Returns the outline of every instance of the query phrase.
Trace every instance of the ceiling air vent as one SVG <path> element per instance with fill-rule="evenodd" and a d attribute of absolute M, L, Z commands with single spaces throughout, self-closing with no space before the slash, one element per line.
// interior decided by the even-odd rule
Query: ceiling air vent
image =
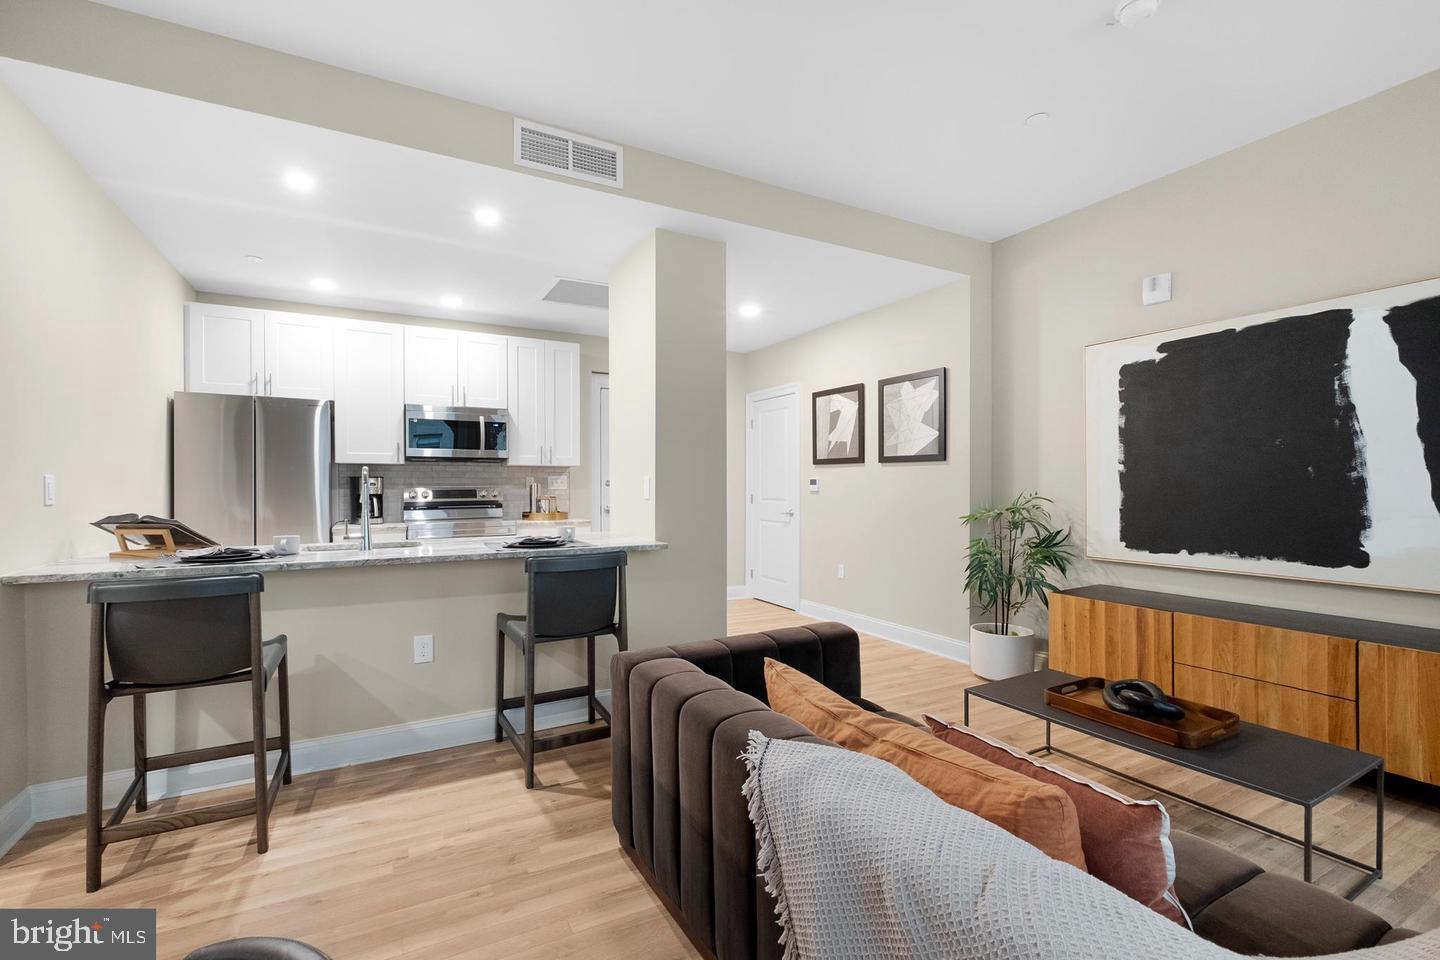
<path fill-rule="evenodd" d="M 515 118 L 514 161 L 517 165 L 539 169 L 595 183 L 623 188 L 623 152 L 621 147 L 601 141 Z"/>
<path fill-rule="evenodd" d="M 599 282 L 559 278 L 553 287 L 542 299 L 546 301 L 596 308 L 608 308 L 608 284 Z"/>

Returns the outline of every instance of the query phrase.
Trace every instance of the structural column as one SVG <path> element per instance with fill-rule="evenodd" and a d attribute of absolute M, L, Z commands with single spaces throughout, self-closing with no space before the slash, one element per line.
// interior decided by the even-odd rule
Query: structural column
<path fill-rule="evenodd" d="M 725 396 L 725 245 L 719 242 L 662 230 L 649 234 L 618 263 L 610 278 L 609 330 L 611 523 L 617 533 L 654 537 L 670 544 L 666 552 L 636 558 L 647 566 L 647 576 L 633 579 L 631 611 L 638 635 L 664 642 L 680 642 L 725 634 L 726 489 Z"/>

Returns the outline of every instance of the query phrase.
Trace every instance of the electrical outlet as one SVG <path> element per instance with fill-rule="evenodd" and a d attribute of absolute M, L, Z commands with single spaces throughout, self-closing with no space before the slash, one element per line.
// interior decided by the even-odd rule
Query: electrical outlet
<path fill-rule="evenodd" d="M 837 579 L 844 580 L 846 576 L 845 566 L 842 562 L 837 565 Z"/>
<path fill-rule="evenodd" d="M 54 506 L 56 502 L 56 477 L 52 474 L 42 474 L 42 505 L 46 507 Z"/>
<path fill-rule="evenodd" d="M 547 489 L 554 490 L 569 490 L 569 478 L 568 474 L 552 475 L 547 478 Z"/>
<path fill-rule="evenodd" d="M 413 662 L 417 664 L 434 662 L 434 640 L 433 635 L 420 635 L 413 637 Z"/>
<path fill-rule="evenodd" d="M 642 479 L 642 498 L 647 501 L 651 499 L 651 477 L 648 475 L 644 475 Z"/>

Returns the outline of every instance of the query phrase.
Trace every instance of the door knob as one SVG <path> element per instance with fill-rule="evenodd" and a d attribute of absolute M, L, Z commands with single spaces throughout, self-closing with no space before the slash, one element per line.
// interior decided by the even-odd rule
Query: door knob
<path fill-rule="evenodd" d="M 793 518 L 796 512 L 792 509 L 787 509 L 789 510 L 784 511 L 784 515 L 788 518 Z"/>

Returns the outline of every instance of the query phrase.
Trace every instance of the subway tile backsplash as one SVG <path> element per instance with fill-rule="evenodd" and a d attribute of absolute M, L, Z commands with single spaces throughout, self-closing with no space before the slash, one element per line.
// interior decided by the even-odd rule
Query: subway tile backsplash
<path fill-rule="evenodd" d="M 401 522 L 403 490 L 416 486 L 437 487 L 476 487 L 500 491 L 506 519 L 519 519 L 527 504 L 526 479 L 531 477 L 540 485 L 542 495 L 554 495 L 560 499 L 562 510 L 573 503 L 570 489 L 554 491 L 546 489 L 546 477 L 569 475 L 572 468 L 548 466 L 509 466 L 496 463 L 408 463 L 371 465 L 371 475 L 385 477 L 384 521 Z M 337 464 L 332 469 L 332 517 L 337 522 L 352 517 L 356 512 L 350 500 L 351 478 L 359 475 L 361 466 L 356 464 Z"/>

